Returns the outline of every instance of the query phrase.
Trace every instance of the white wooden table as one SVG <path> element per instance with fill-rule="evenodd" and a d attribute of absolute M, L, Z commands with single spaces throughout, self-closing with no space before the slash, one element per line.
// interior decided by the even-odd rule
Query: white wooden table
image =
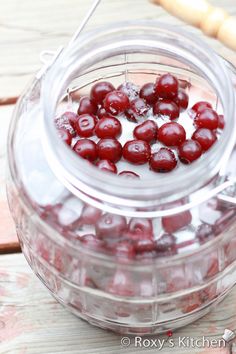
<path fill-rule="evenodd" d="M 0 222 L 0 253 L 5 253 L 0 256 L 0 354 L 43 354 L 62 353 L 71 354 L 86 353 L 91 354 L 96 353 L 105 354 L 158 352 L 157 349 L 136 348 L 133 343 L 127 348 L 121 346 L 121 336 L 95 328 L 71 315 L 54 300 L 32 272 L 21 253 L 9 253 L 19 251 L 19 247 L 7 205 L 4 185 L 5 181 L 5 163 L 7 131 L 13 106 L 1 106 L 0 111 Z M 0 1 L 0 104 L 3 98 L 13 98 L 19 95 L 26 85 L 33 73 L 40 68 L 39 53 L 46 49 L 55 50 L 61 45 L 66 43 L 79 24 L 91 2 L 87 0 L 43 0 L 39 1 L 21 0 Z M 200 338 L 204 335 L 210 338 L 221 338 L 225 328 L 236 330 L 236 288 L 230 295 L 210 314 L 193 324 L 178 331 L 172 336 L 177 345 L 172 349 L 163 349 L 160 353 L 203 353 L 232 353 L 236 351 L 231 345 L 221 349 L 193 348 L 177 348 L 178 336 L 189 336 L 193 338 Z M 104 24 L 116 20 L 124 20 L 144 18 L 154 18 L 183 27 L 202 37 L 200 32 L 185 25 L 176 19 L 168 15 L 161 9 L 151 4 L 146 0 L 102 0 L 101 4 L 88 27 Z M 236 64 L 236 54 L 225 48 L 214 40 L 206 39 L 219 53 Z M 236 15 L 236 5 L 235 0 L 212 0 L 213 4 L 223 6 L 232 14 Z"/>

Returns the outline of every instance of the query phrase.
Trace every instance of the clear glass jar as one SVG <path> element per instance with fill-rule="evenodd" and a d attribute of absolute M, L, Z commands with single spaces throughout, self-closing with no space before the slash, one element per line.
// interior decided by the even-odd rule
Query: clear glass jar
<path fill-rule="evenodd" d="M 7 188 L 10 206 L 23 252 L 33 270 L 57 300 L 77 315 L 98 326 L 121 333 L 140 334 L 158 333 L 185 325 L 201 317 L 225 296 L 236 282 L 236 222 L 234 190 L 234 147 L 236 139 L 235 100 L 235 69 L 199 40 L 158 22 L 149 21 L 119 24 L 82 35 L 61 52 L 46 69 L 37 74 L 18 102 L 10 128 L 8 144 L 9 175 Z M 192 99 L 206 98 L 225 115 L 226 125 L 218 142 L 200 159 L 189 167 L 182 167 L 169 174 L 148 177 L 140 180 L 126 180 L 99 170 L 77 157 L 58 137 L 55 127 L 55 116 L 66 110 L 73 110 L 78 103 L 79 96 L 88 93 L 93 83 L 105 79 L 117 85 L 126 80 L 139 84 L 154 80 L 162 72 L 176 73 L 183 86 L 187 86 Z M 154 239 L 158 240 L 165 234 L 175 235 L 177 241 L 174 246 L 165 244 L 161 248 L 153 250 L 144 242 L 134 258 L 126 242 L 116 245 L 116 240 L 123 237 L 127 242 L 127 225 L 132 222 L 137 224 L 140 233 L 144 224 L 151 227 Z M 94 235 L 101 220 L 106 226 L 106 236 L 109 247 L 88 235 Z"/>

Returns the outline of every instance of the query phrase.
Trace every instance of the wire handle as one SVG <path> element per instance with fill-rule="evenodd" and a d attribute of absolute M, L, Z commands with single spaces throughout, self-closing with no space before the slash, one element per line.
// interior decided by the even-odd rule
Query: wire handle
<path fill-rule="evenodd" d="M 223 9 L 213 6 L 206 0 L 188 1 L 190 0 L 149 0 L 153 3 L 161 6 L 168 12 L 178 18 L 191 25 L 201 29 L 203 33 L 218 40 L 225 45 L 231 49 L 236 51 L 236 18 L 231 16 Z"/>
<path fill-rule="evenodd" d="M 69 42 L 69 46 L 77 39 L 84 28 L 92 16 L 99 4 L 100 4 L 101 0 L 95 0 L 92 5 L 88 12 L 84 18 L 78 29 L 76 31 Z"/>
<path fill-rule="evenodd" d="M 45 51 L 41 52 L 40 57 L 41 61 L 44 65 L 36 75 L 36 79 L 40 79 L 51 66 L 62 52 L 64 51 L 64 47 L 60 46 L 57 51 L 53 52 L 54 51 Z M 100 4 L 101 0 L 94 0 L 93 4 L 92 5 L 79 27 L 74 34 L 70 40 L 67 46 L 68 47 L 70 47 L 77 39 L 92 16 L 99 4 Z"/>

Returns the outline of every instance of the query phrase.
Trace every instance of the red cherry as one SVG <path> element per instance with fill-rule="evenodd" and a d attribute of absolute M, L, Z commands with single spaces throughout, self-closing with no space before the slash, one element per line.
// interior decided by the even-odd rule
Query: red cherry
<path fill-rule="evenodd" d="M 97 106 L 94 102 L 89 99 L 89 97 L 82 97 L 80 100 L 78 111 L 77 110 L 78 115 L 88 114 L 95 115 L 96 115 L 98 107 Z"/>
<path fill-rule="evenodd" d="M 79 116 L 77 121 L 75 124 L 75 129 L 78 135 L 81 137 L 87 138 L 93 136 L 94 134 L 94 132 L 97 121 L 96 117 L 90 114 L 84 114 Z"/>
<path fill-rule="evenodd" d="M 135 292 L 134 285 L 127 273 L 124 270 L 118 269 L 111 280 L 108 284 L 106 290 L 107 292 L 120 296 L 126 296 L 124 297 L 130 296 L 134 296 Z M 128 316 L 127 311 L 127 309 L 122 310 L 122 306 L 121 309 L 119 307 L 118 310 L 119 314 L 125 316 L 123 315 Z"/>
<path fill-rule="evenodd" d="M 222 214 L 222 216 L 215 221 L 214 228 L 215 234 L 218 235 L 222 232 L 226 232 L 224 231 L 233 223 L 235 219 L 234 220 L 235 215 L 235 211 L 231 209 L 228 210 Z"/>
<path fill-rule="evenodd" d="M 94 141 L 87 139 L 82 139 L 78 141 L 77 142 L 74 146 L 73 149 L 79 156 L 92 162 L 96 160 L 98 155 L 97 148 L 97 146 Z"/>
<path fill-rule="evenodd" d="M 157 124 L 152 120 L 146 120 L 146 121 L 139 125 L 134 129 L 133 134 L 136 139 L 141 140 L 148 142 L 150 142 L 156 139 L 157 133 Z"/>
<path fill-rule="evenodd" d="M 133 259 L 135 256 L 136 255 L 134 245 L 127 241 L 123 241 L 118 243 L 113 246 L 112 251 L 113 255 L 119 258 Z"/>
<path fill-rule="evenodd" d="M 113 116 L 106 112 L 107 111 L 103 108 L 105 107 L 100 107 L 97 112 L 97 115 L 98 119 L 107 118 L 113 117 Z"/>
<path fill-rule="evenodd" d="M 113 138 L 117 137 L 121 134 L 122 130 L 122 126 L 120 122 L 117 118 L 113 117 L 105 117 L 101 119 L 100 119 L 96 126 L 95 131 L 96 135 L 100 138 Z"/>
<path fill-rule="evenodd" d="M 198 238 L 201 244 L 206 242 L 213 238 L 214 238 L 214 231 L 211 225 L 207 224 L 203 223 L 205 224 L 201 224 L 197 229 L 196 234 L 197 240 Z"/>
<path fill-rule="evenodd" d="M 187 274 L 183 265 L 177 265 L 176 263 L 175 267 L 172 267 L 171 271 L 168 271 L 168 267 L 165 275 L 164 273 L 164 279 L 166 283 L 166 291 L 169 292 L 174 292 L 181 291 L 181 290 L 189 288 L 191 283 L 189 278 L 189 274 Z M 186 296 L 183 302 L 183 303 L 186 307 Z"/>
<path fill-rule="evenodd" d="M 80 219 L 81 223 L 87 225 L 94 225 L 99 219 L 102 213 L 101 210 L 98 209 L 90 205 L 84 205 L 84 207 L 83 207 Z"/>
<path fill-rule="evenodd" d="M 107 213 L 103 215 L 102 215 L 98 221 L 97 222 L 95 227 L 97 236 L 101 238 L 107 238 L 105 237 L 112 238 L 121 237 L 126 229 L 127 228 L 126 219 L 125 217 L 117 215 Z"/>
<path fill-rule="evenodd" d="M 64 120 L 65 124 L 68 123 L 70 124 L 72 128 L 74 128 L 74 124 L 76 123 L 78 119 L 78 115 L 76 113 L 72 112 L 65 112 L 61 117 L 63 122 Z M 57 127 L 60 128 L 62 128 L 62 126 Z"/>
<path fill-rule="evenodd" d="M 137 253 L 142 253 L 155 251 L 156 246 L 154 241 L 150 239 L 137 239 L 136 241 L 135 239 L 134 246 Z"/>
<path fill-rule="evenodd" d="M 178 80 L 173 75 L 169 74 L 165 74 L 163 75 L 157 79 L 155 86 L 155 93 L 161 98 L 168 99 L 172 99 L 176 97 L 178 93 L 178 89 L 179 85 Z"/>
<path fill-rule="evenodd" d="M 202 148 L 200 144 L 197 141 L 193 140 L 186 140 L 179 148 L 179 158 L 181 162 L 185 164 L 189 164 L 198 159 L 202 154 Z"/>
<path fill-rule="evenodd" d="M 99 169 L 106 171 L 111 172 L 115 174 L 117 173 L 117 169 L 116 165 L 112 162 L 108 160 L 101 160 L 97 162 L 96 165 Z"/>
<path fill-rule="evenodd" d="M 92 280 L 88 274 L 90 272 L 84 267 L 82 267 L 80 272 L 79 279 L 79 283 L 80 281 L 81 286 L 85 286 L 89 288 L 96 289 L 97 287 L 93 280 Z M 76 299 L 75 300 L 75 296 L 71 302 L 71 304 L 77 308 L 82 310 L 83 308 L 83 306 L 81 302 L 78 298 Z"/>
<path fill-rule="evenodd" d="M 81 237 L 81 241 L 85 246 L 89 248 L 97 251 L 101 251 L 104 247 L 104 241 L 98 238 L 94 235 L 90 234 L 88 234 Z"/>
<path fill-rule="evenodd" d="M 153 250 L 151 251 L 145 251 L 137 252 L 136 256 L 136 260 L 144 262 L 147 260 L 148 262 L 148 260 L 156 258 L 157 254 L 155 250 L 153 252 Z"/>
<path fill-rule="evenodd" d="M 63 140 L 67 145 L 71 145 L 72 139 L 73 137 L 71 133 L 66 129 L 60 128 L 62 129 L 58 129 L 58 134 L 62 141 Z"/>
<path fill-rule="evenodd" d="M 97 82 L 91 89 L 90 96 L 91 100 L 97 103 L 98 104 L 102 104 L 107 94 L 115 90 L 114 86 L 111 83 L 107 82 Z"/>
<path fill-rule="evenodd" d="M 164 217 L 162 219 L 162 226 L 165 231 L 170 234 L 171 234 L 185 227 L 190 224 L 192 220 L 192 216 L 189 210 L 175 215 Z"/>
<path fill-rule="evenodd" d="M 204 128 L 200 128 L 195 131 L 192 136 L 192 139 L 196 141 L 201 145 L 202 149 L 202 150 L 206 151 L 216 142 L 217 138 L 217 137 L 214 131 Z"/>
<path fill-rule="evenodd" d="M 122 155 L 122 147 L 119 141 L 115 139 L 101 139 L 98 143 L 97 145 L 98 149 L 98 155 L 101 160 L 109 160 L 113 162 L 118 162 L 120 159 Z"/>
<path fill-rule="evenodd" d="M 154 89 L 154 84 L 152 83 L 145 83 L 147 84 L 143 85 L 140 91 L 140 97 L 145 100 L 148 104 L 152 105 L 153 104 L 157 101 L 158 97 Z"/>
<path fill-rule="evenodd" d="M 199 128 L 206 128 L 212 130 L 214 130 L 218 128 L 219 120 L 218 114 L 213 110 L 208 108 L 208 109 L 203 110 L 199 113 L 197 115 L 194 120 L 195 125 Z"/>
<path fill-rule="evenodd" d="M 218 123 L 218 128 L 220 129 L 224 129 L 225 124 L 224 115 L 218 115 L 219 120 Z"/>
<path fill-rule="evenodd" d="M 136 122 L 140 117 L 144 117 L 147 113 L 150 107 L 147 105 L 146 101 L 141 98 L 137 98 L 130 102 L 130 107 L 126 113 L 127 118 L 132 121 Z"/>
<path fill-rule="evenodd" d="M 176 103 L 173 101 L 165 99 L 164 99 L 160 101 L 159 101 L 154 104 L 153 111 L 154 115 L 156 115 L 167 116 L 170 120 L 174 120 L 178 118 L 179 116 L 180 110 Z"/>
<path fill-rule="evenodd" d="M 158 172 L 169 172 L 173 170 L 176 166 L 177 165 L 177 161 L 175 155 L 172 150 L 171 150 L 167 148 L 161 148 L 159 151 L 151 155 L 150 163 L 150 167 L 153 171 Z"/>
<path fill-rule="evenodd" d="M 131 238 L 134 239 L 149 239 L 153 237 L 153 228 L 152 221 L 147 219 L 137 218 L 131 218 L 128 225 L 128 232 Z"/>
<path fill-rule="evenodd" d="M 212 109 L 212 105 L 208 102 L 204 101 L 199 101 L 201 102 L 198 102 L 195 104 L 194 105 L 191 109 L 193 111 L 197 114 L 203 111 L 204 110 L 210 108 L 208 109 Z"/>
<path fill-rule="evenodd" d="M 51 259 L 51 251 L 47 246 L 43 240 L 38 240 L 35 246 L 37 247 L 37 252 L 38 256 L 42 257 L 47 263 L 49 263 Z"/>
<path fill-rule="evenodd" d="M 150 145 L 146 142 L 141 140 L 134 140 L 126 142 L 126 143 L 123 148 L 123 158 L 131 163 L 139 165 L 144 164 L 148 161 L 150 157 L 151 151 Z"/>
<path fill-rule="evenodd" d="M 134 172 L 130 171 L 123 171 L 119 173 L 119 177 L 120 176 L 127 178 L 133 179 L 140 178 L 140 176 Z"/>
<path fill-rule="evenodd" d="M 189 101 L 189 97 L 185 91 L 181 89 L 178 92 L 177 96 L 174 100 L 176 104 L 180 107 L 180 111 L 183 111 L 187 109 Z"/>
<path fill-rule="evenodd" d="M 163 234 L 160 238 L 156 240 L 156 250 L 159 252 L 172 252 L 176 250 L 176 238 L 174 235 L 170 234 Z"/>
<path fill-rule="evenodd" d="M 218 268 L 220 268 L 219 259 L 215 256 L 214 256 L 210 259 L 209 264 L 209 268 L 208 268 L 206 276 L 207 278 L 212 277 L 218 273 L 219 273 L 220 269 Z"/>
<path fill-rule="evenodd" d="M 185 140 L 186 138 L 186 134 L 185 130 L 182 125 L 176 122 L 170 122 L 164 124 L 159 128 L 157 136 L 158 140 L 167 146 L 178 146 L 182 144 Z"/>
<path fill-rule="evenodd" d="M 126 94 L 130 100 L 133 100 L 138 97 L 140 91 L 138 86 L 131 82 L 126 82 L 122 84 L 117 88 L 117 90 L 122 92 Z"/>
<path fill-rule="evenodd" d="M 127 95 L 120 91 L 114 91 L 107 94 L 103 102 L 104 107 L 107 112 L 111 114 L 116 115 L 121 113 L 128 109 L 130 105 L 129 99 Z"/>

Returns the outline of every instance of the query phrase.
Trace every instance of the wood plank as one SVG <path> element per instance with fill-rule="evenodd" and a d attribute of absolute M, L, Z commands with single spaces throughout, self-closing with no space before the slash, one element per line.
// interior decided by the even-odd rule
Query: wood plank
<path fill-rule="evenodd" d="M 0 253 L 6 253 L 19 251 L 20 249 L 18 241 L 15 230 L 15 228 L 8 206 L 6 194 L 6 186 L 5 188 L 6 180 L 6 156 L 7 140 L 7 136 L 8 128 L 13 109 L 13 106 L 5 106 L 0 108 L 0 119 L 1 123 L 0 136 Z"/>
<path fill-rule="evenodd" d="M 39 59 L 40 51 L 48 49 L 53 50 L 57 49 L 60 45 L 65 45 L 78 26 L 92 1 L 72 0 L 64 1 L 66 0 L 45 0 L 37 1 L 25 0 L 21 1 L 15 0 L 10 0 L 1 2 L 0 33 L 0 43 L 1 47 L 0 66 L 0 97 L 18 96 L 27 84 L 30 78 L 41 66 Z M 121 0 L 102 0 L 101 4 L 97 10 L 87 29 L 117 21 L 144 19 L 156 19 L 182 27 L 202 37 L 200 31 L 185 25 L 181 22 L 168 14 L 161 8 L 150 3 L 146 0 L 136 0 L 134 5 L 134 0 L 119 1 Z M 205 38 L 220 54 L 231 60 L 235 57 L 234 53 L 224 47 L 216 41 Z M 236 9 L 234 0 L 212 0 L 215 6 L 223 6 L 231 15 L 236 14 Z"/>
<path fill-rule="evenodd" d="M 77 354 L 93 354 L 142 353 L 147 352 L 147 348 L 136 348 L 134 342 L 136 338 L 131 338 L 131 345 L 126 348 L 121 346 L 121 336 L 92 326 L 69 313 L 53 299 L 46 289 L 32 273 L 22 254 L 16 255 L 0 255 L 0 353 L 29 354 L 47 354 L 54 353 Z M 221 349 L 195 348 L 178 348 L 179 337 L 189 337 L 200 340 L 204 336 L 209 339 L 220 339 L 226 327 L 236 331 L 236 312 L 233 306 L 236 302 L 236 287 L 227 298 L 210 314 L 195 323 L 175 332 L 173 338 L 176 346 L 173 350 L 176 354 L 191 353 L 211 354 L 224 353 L 230 353 L 229 346 Z M 172 352 L 168 347 L 160 352 L 166 354 Z M 160 350 L 150 348 L 148 352 L 156 353 Z M 167 339 L 167 336 L 156 336 L 155 339 Z"/>

